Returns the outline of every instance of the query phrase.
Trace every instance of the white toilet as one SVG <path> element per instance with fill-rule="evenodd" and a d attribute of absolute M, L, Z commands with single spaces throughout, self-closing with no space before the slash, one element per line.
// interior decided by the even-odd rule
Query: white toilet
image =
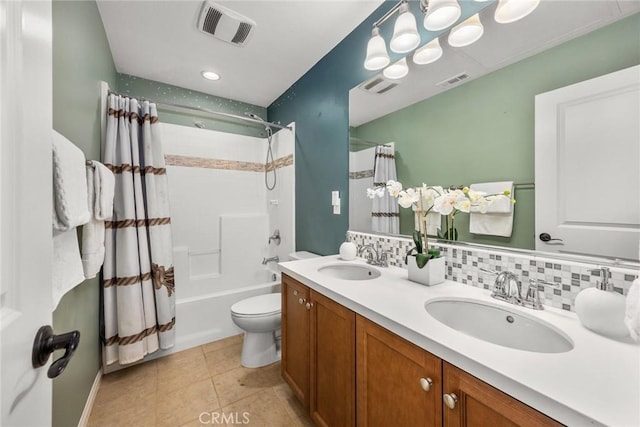
<path fill-rule="evenodd" d="M 280 360 L 280 347 L 281 309 L 281 293 L 273 293 L 252 297 L 239 301 L 231 306 L 231 318 L 235 325 L 245 331 L 242 350 L 241 361 L 242 366 L 250 368 L 265 366 Z M 314 257 L 318 255 L 303 251 L 293 253 L 289 255 L 290 260 Z"/>

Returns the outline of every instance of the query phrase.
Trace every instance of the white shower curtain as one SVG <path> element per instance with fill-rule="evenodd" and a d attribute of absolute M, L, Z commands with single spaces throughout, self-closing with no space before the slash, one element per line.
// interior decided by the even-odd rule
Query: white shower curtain
<path fill-rule="evenodd" d="M 167 178 L 163 152 L 160 139 L 156 105 L 145 101 L 141 103 L 134 99 L 109 94 L 108 113 L 105 143 L 103 147 L 103 163 L 115 174 L 116 182 L 113 219 L 106 223 L 105 247 L 106 251 L 102 279 L 105 359 L 106 364 L 117 362 L 124 364 L 132 363 L 157 350 L 171 348 L 174 344 L 175 307 L 174 278 Z"/>
<path fill-rule="evenodd" d="M 379 232 L 397 234 L 399 233 L 399 207 L 396 199 L 392 197 L 386 191 L 382 197 L 374 197 L 372 211 L 372 231 Z M 380 145 L 376 147 L 374 165 L 374 186 L 385 186 L 388 180 L 397 180 L 394 149 L 392 146 Z"/>

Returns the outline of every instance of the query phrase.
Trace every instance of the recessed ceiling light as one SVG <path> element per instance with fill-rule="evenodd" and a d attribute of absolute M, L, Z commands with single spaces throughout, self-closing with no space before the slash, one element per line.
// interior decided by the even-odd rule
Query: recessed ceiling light
<path fill-rule="evenodd" d="M 204 71 L 200 74 L 202 74 L 203 78 L 210 80 L 218 80 L 220 79 L 220 75 L 212 71 Z"/>

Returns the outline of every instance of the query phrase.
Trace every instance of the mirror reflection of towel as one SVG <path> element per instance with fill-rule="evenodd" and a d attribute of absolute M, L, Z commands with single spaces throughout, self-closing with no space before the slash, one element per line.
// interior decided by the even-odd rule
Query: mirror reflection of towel
<path fill-rule="evenodd" d="M 506 237 L 512 237 L 514 207 L 508 197 L 500 198 L 490 205 L 486 213 L 471 211 L 469 215 L 469 232 L 474 234 L 491 235 Z M 513 181 L 503 181 L 501 182 L 493 182 L 472 184 L 470 187 L 471 190 L 484 192 L 488 194 L 500 194 L 507 190 L 511 191 L 511 197 L 514 197 Z"/>

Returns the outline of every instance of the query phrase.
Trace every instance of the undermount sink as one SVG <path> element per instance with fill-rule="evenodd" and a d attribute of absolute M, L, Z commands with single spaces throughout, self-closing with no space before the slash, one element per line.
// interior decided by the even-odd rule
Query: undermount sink
<path fill-rule="evenodd" d="M 475 300 L 447 298 L 430 300 L 425 303 L 425 310 L 434 318 L 447 326 L 465 334 L 495 344 L 521 350 L 543 353 L 560 353 L 567 352 L 573 349 L 573 344 L 570 338 L 553 326 L 540 320 L 488 303 Z"/>
<path fill-rule="evenodd" d="M 345 280 L 367 280 L 374 279 L 381 276 L 381 272 L 375 268 L 362 264 L 330 264 L 318 268 L 318 272 L 334 278 Z"/>

